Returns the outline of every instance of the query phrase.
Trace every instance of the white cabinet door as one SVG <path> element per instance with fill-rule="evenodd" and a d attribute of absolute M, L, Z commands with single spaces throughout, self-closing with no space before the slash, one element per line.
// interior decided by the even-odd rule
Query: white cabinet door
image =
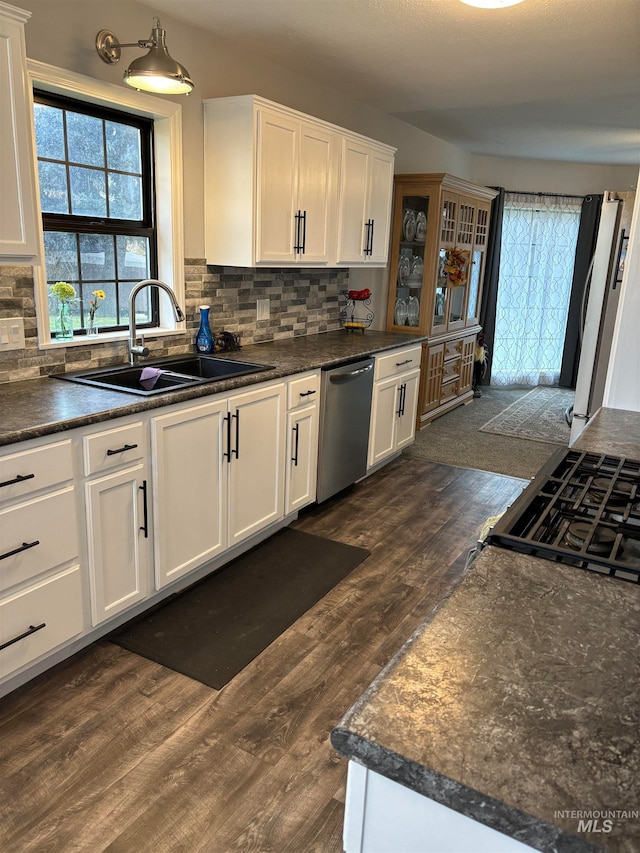
<path fill-rule="evenodd" d="M 287 414 L 286 489 L 286 515 L 314 502 L 316 495 L 318 440 L 318 407 L 314 404 Z"/>
<path fill-rule="evenodd" d="M 32 140 L 32 121 L 26 67 L 24 24 L 30 17 L 30 13 L 0 3 L 0 262 L 23 263 L 36 259 L 38 255 L 37 219 L 38 211 Z"/>
<path fill-rule="evenodd" d="M 283 382 L 234 395 L 229 398 L 230 435 L 228 465 L 229 484 L 228 517 L 228 547 L 232 546 L 284 517 L 284 501 L 285 395 Z"/>
<path fill-rule="evenodd" d="M 387 264 L 393 184 L 394 156 L 353 139 L 345 138 L 342 147 L 341 180 L 339 195 L 338 238 L 338 263 L 353 265 L 370 264 L 380 266 Z"/>
<path fill-rule="evenodd" d="M 414 439 L 419 387 L 419 371 L 414 371 L 398 376 L 374 382 L 369 440 L 368 469 L 412 443 Z"/>
<path fill-rule="evenodd" d="M 399 413 L 395 421 L 396 434 L 394 444 L 397 451 L 414 442 L 419 388 L 419 370 L 413 373 L 405 375 L 401 381 Z"/>
<path fill-rule="evenodd" d="M 345 264 L 353 263 L 360 264 L 364 261 L 364 251 L 366 246 L 365 221 L 369 172 L 370 148 L 346 137 L 342 143 L 341 181 L 339 196 L 338 235 L 338 263 Z"/>
<path fill-rule="evenodd" d="M 180 409 L 151 419 L 154 477 L 154 541 L 156 584 L 160 588 L 187 573 L 223 551 L 226 547 L 227 465 L 223 458 L 227 437 L 227 399 Z"/>
<path fill-rule="evenodd" d="M 148 495 L 149 490 L 146 465 L 142 463 L 135 466 L 85 483 L 85 495 L 92 616 L 93 626 L 97 625 L 147 597 L 150 592 L 150 553 Z"/>
<path fill-rule="evenodd" d="M 395 426 L 399 397 L 399 379 L 393 378 L 374 383 L 372 402 L 368 457 L 368 467 L 372 467 L 395 452 Z"/>
<path fill-rule="evenodd" d="M 370 227 L 371 231 L 369 246 L 369 254 L 365 259 L 367 263 L 373 264 L 386 265 L 388 258 L 394 171 L 394 158 L 386 153 L 373 150 L 370 159 L 370 177 L 367 218 L 371 223 Z"/>
<path fill-rule="evenodd" d="M 300 264 L 310 264 L 315 265 L 332 262 L 335 253 L 335 197 L 337 162 L 336 163 L 337 143 L 335 135 L 319 127 L 309 124 L 300 125 L 297 208 L 300 219 L 298 242 L 300 249 L 297 257 Z"/>
<path fill-rule="evenodd" d="M 258 113 L 257 175 L 257 218 L 256 263 L 293 263 L 296 259 L 296 204 L 299 134 L 299 123 L 283 115 L 262 109 Z"/>

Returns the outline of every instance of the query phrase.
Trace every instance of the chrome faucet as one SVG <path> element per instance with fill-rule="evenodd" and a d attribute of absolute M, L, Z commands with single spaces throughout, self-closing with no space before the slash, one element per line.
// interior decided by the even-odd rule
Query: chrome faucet
<path fill-rule="evenodd" d="M 132 288 L 129 299 L 129 359 L 131 366 L 137 363 L 139 356 L 145 356 L 149 355 L 149 350 L 144 344 L 144 335 L 141 339 L 141 345 L 137 345 L 137 339 L 135 315 L 135 301 L 137 296 L 140 291 L 147 287 L 158 287 L 167 293 L 170 298 L 174 312 L 175 317 L 178 322 L 185 320 L 184 313 L 178 304 L 173 290 L 164 282 L 154 279 L 147 279 L 141 281 Z"/>

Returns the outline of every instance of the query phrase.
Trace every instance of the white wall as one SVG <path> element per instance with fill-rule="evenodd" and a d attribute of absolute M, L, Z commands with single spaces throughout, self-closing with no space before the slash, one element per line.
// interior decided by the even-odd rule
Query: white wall
<path fill-rule="evenodd" d="M 474 156 L 472 162 L 471 180 L 479 184 L 489 186 L 500 186 L 512 191 L 560 193 L 571 195 L 584 195 L 612 190 L 623 192 L 635 189 L 638 179 L 637 166 L 607 166 L 577 163 L 482 156 Z"/>
<path fill-rule="evenodd" d="M 640 412 L 640 219 L 640 192 L 636 192 L 634 209 L 621 288 L 621 292 L 618 313 L 614 330 L 612 348 L 604 397 L 604 406 L 612 408 Z"/>

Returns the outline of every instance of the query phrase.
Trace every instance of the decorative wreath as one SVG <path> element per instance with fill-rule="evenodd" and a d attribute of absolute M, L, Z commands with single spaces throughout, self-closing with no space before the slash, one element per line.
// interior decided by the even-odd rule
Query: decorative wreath
<path fill-rule="evenodd" d="M 469 262 L 470 254 L 468 250 L 453 248 L 446 251 L 445 255 L 444 272 L 448 280 L 448 286 L 457 287 L 466 284 L 467 278 L 467 267 Z"/>

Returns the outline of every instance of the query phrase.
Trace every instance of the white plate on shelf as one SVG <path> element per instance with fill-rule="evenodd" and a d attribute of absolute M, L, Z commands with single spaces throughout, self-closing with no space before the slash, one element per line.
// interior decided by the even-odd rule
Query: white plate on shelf
<path fill-rule="evenodd" d="M 402 287 L 406 286 L 407 277 L 410 275 L 410 262 L 408 257 L 404 256 L 399 259 L 398 268 L 398 284 Z"/>
<path fill-rule="evenodd" d="M 427 222 L 426 216 L 424 212 L 419 211 L 416 216 L 416 225 L 415 238 L 414 238 L 416 242 L 425 242 L 426 238 Z"/>
<path fill-rule="evenodd" d="M 416 216 L 415 211 L 408 209 L 404 212 L 403 223 L 403 229 L 404 239 L 408 241 L 413 241 L 416 233 Z"/>

